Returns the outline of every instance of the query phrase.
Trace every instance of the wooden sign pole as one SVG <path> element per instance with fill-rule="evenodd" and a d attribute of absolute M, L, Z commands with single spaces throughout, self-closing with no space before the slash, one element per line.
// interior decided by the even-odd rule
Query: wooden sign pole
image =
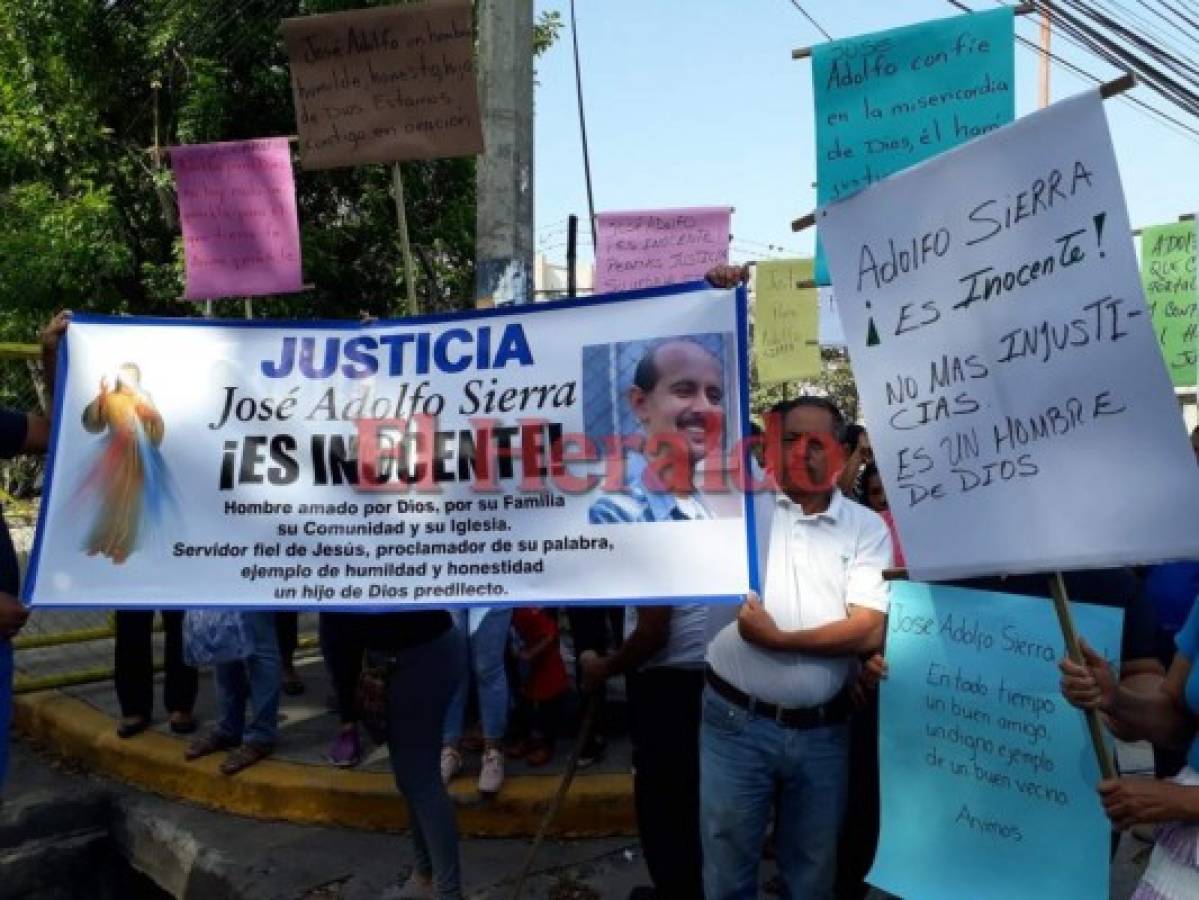
<path fill-rule="evenodd" d="M 1054 605 L 1070 659 L 1079 665 L 1084 664 L 1084 659 L 1070 609 L 1066 586 L 1062 573 L 1058 571 L 1049 576 L 1049 585 Z M 1084 714 L 1102 778 L 1110 779 L 1118 776 L 1104 734 L 1104 728 L 1096 709 L 1087 709 Z"/>
<path fill-rule="evenodd" d="M 1028 3 L 1021 3 L 1014 8 L 1014 15 L 1027 15 L 1036 11 L 1036 5 L 1030 2 Z M 794 49 L 791 55 L 793 59 L 802 59 L 810 57 L 812 53 L 812 46 Z"/>
<path fill-rule="evenodd" d="M 415 290 L 414 265 L 409 236 L 400 163 L 396 161 L 393 165 L 393 182 L 398 224 L 405 274 L 405 288 L 407 296 L 407 307 L 409 315 L 416 315 L 420 313 L 420 304 Z"/>

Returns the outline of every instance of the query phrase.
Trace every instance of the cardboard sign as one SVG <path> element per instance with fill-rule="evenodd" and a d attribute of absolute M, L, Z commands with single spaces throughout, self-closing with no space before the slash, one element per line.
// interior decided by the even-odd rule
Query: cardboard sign
<path fill-rule="evenodd" d="M 306 169 L 323 169 L 373 163 L 473 155 L 483 151 L 474 62 L 471 5 L 460 0 L 433 0 L 429 2 L 286 19 L 281 23 L 288 52 L 299 134 L 301 166 Z"/>
<path fill-rule="evenodd" d="M 913 576 L 922 580 L 1138 563 L 1199 556 L 1199 475 L 1145 304 L 1115 158 L 1098 90 L 1059 103 L 819 211 L 848 345 L 870 435 Z"/>

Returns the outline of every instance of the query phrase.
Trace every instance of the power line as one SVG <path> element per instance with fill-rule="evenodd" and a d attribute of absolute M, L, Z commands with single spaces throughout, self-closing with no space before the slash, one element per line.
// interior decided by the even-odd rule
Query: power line
<path fill-rule="evenodd" d="M 590 164 L 589 149 L 586 128 L 583 95 L 581 81 L 581 70 L 578 44 L 575 5 L 575 0 L 570 0 L 571 28 L 576 84 L 577 101 L 581 138 L 590 225 L 593 243 L 595 239 L 596 219 Z"/>
<path fill-rule="evenodd" d="M 1153 116 L 1158 122 L 1186 139 L 1199 142 L 1199 130 L 1172 116 L 1168 113 L 1128 93 L 1123 93 L 1114 99 L 1134 106 L 1144 113 Z M 1070 61 L 1050 51 L 1048 57 L 1058 65 L 1095 84 L 1102 84 L 1104 80 Z M 1017 33 L 1014 38 L 1021 44 L 1039 56 L 1042 52 L 1038 44 L 1028 40 Z M 958 0 L 946 0 L 954 7 L 970 14 L 976 11 Z M 1074 39 L 1065 36 L 1068 41 L 1083 50 L 1090 49 Z M 994 0 L 1000 6 L 1009 6 L 1002 0 Z"/>
<path fill-rule="evenodd" d="M 1199 116 L 1199 69 L 1174 55 L 1081 0 L 1058 0 L 1053 7 L 1043 2 L 1038 5 L 1057 23 L 1059 30 L 1071 34 L 1087 45 L 1097 55 L 1116 67 L 1135 73 L 1146 87 L 1193 115 Z"/>
<path fill-rule="evenodd" d="M 797 0 L 790 0 L 791 4 L 807 19 L 809 23 L 821 33 L 827 41 L 834 41 L 832 37 L 806 10 Z"/>

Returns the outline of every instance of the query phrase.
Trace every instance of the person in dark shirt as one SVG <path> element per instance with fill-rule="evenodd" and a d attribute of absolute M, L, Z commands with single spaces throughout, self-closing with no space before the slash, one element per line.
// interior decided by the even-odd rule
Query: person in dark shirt
<path fill-rule="evenodd" d="M 439 898 L 461 897 L 458 839 L 454 808 L 440 774 L 442 729 L 448 705 L 461 674 L 456 662 L 456 641 L 449 612 L 441 610 L 417 611 L 358 615 L 359 638 L 371 666 L 385 665 L 390 673 L 387 686 L 388 738 L 390 761 L 397 787 L 409 806 L 416 865 L 410 879 L 397 896 L 435 896 Z"/>
<path fill-rule="evenodd" d="M 7 769 L 9 736 L 12 708 L 12 681 L 13 669 L 12 640 L 24 625 L 29 614 L 19 599 L 19 567 L 16 552 L 6 524 L 0 515 L 0 789 L 2 789 Z M 0 410 L 0 457 L 9 458 L 25 453 L 44 453 L 48 447 L 50 431 L 48 416 L 51 410 L 47 409 L 47 415 Z M 64 311 L 53 318 L 42 334 L 42 351 L 47 401 L 52 403 L 58 343 L 69 322 L 69 313 Z"/>

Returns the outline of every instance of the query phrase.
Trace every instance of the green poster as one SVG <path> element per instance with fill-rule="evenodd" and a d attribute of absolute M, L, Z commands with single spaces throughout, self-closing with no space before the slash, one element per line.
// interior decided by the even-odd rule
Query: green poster
<path fill-rule="evenodd" d="M 1177 387 L 1194 387 L 1197 381 L 1196 350 L 1199 335 L 1198 294 L 1196 283 L 1196 223 L 1192 221 L 1149 227 L 1142 232 L 1141 245 L 1142 281 L 1153 323 L 1173 384 Z"/>

